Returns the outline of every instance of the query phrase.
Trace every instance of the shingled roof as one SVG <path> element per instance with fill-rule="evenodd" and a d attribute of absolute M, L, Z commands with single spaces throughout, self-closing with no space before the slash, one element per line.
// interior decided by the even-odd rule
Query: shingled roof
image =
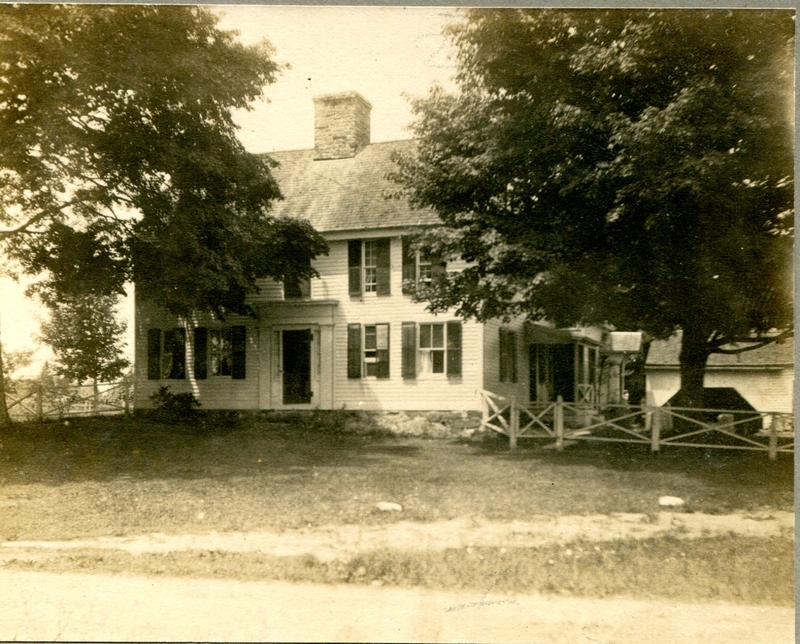
<path fill-rule="evenodd" d="M 434 225 L 441 222 L 432 210 L 412 210 L 404 198 L 387 198 L 389 191 L 396 191 L 398 186 L 386 178 L 387 173 L 396 168 L 391 158 L 393 151 L 404 152 L 413 150 L 415 142 L 409 140 L 371 144 L 363 147 L 353 157 L 315 161 L 315 149 L 269 153 L 262 156 L 274 159 L 280 165 L 272 170 L 285 199 L 273 202 L 272 214 L 307 219 L 318 232 L 326 232 Z"/>
<path fill-rule="evenodd" d="M 780 343 L 774 342 L 757 349 L 737 354 L 711 354 L 707 364 L 707 368 L 740 368 L 747 367 L 778 368 L 791 367 L 794 363 L 794 340 L 790 338 Z M 666 340 L 656 340 L 651 343 L 646 362 L 647 367 L 678 367 L 681 342 L 681 333 L 679 332 Z M 723 348 L 735 348 L 731 345 Z"/>

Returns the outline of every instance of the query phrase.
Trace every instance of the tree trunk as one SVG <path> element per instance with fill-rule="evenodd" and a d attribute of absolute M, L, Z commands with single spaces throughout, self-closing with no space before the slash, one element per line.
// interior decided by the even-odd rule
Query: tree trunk
<path fill-rule="evenodd" d="M 8 410 L 6 396 L 6 391 L 4 369 L 2 357 L 2 345 L 0 342 L 0 427 L 9 426 L 11 423 L 11 419 Z"/>
<path fill-rule="evenodd" d="M 92 411 L 93 415 L 97 415 L 99 408 L 99 399 L 98 380 L 95 376 L 93 379 L 93 390 Z"/>
<path fill-rule="evenodd" d="M 679 358 L 680 366 L 680 387 L 679 396 L 682 407 L 704 408 L 704 379 L 707 361 L 710 354 L 708 341 L 709 334 L 704 329 L 689 326 L 683 330 L 681 349 Z"/>

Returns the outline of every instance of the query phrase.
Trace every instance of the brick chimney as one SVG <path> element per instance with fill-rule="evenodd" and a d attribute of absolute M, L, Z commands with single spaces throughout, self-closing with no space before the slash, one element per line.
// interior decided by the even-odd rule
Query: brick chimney
<path fill-rule="evenodd" d="M 337 159 L 354 157 L 360 149 L 370 144 L 370 118 L 371 104 L 358 93 L 351 91 L 314 97 L 315 115 L 315 160 Z"/>

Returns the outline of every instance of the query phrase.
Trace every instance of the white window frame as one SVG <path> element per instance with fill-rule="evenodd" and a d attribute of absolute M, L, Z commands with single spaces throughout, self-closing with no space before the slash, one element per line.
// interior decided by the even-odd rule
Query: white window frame
<path fill-rule="evenodd" d="M 443 322 L 427 322 L 425 323 L 418 323 L 418 342 L 417 351 L 418 355 L 417 366 L 417 376 L 423 379 L 447 379 L 447 324 Z M 424 347 L 423 345 L 423 327 L 430 327 L 430 347 Z M 434 328 L 441 328 L 441 346 L 438 345 L 434 346 Z M 441 371 L 434 371 L 434 354 L 441 355 Z"/>
<path fill-rule="evenodd" d="M 378 268 L 377 263 L 377 248 L 375 239 L 363 239 L 361 244 L 362 248 L 362 293 L 367 296 L 377 296 L 377 291 L 378 283 L 377 272 Z"/>
<path fill-rule="evenodd" d="M 233 365 L 233 354 L 232 327 L 208 328 L 207 352 L 208 368 L 208 376 L 231 378 L 232 377 Z M 225 367 L 227 362 L 227 370 Z"/>

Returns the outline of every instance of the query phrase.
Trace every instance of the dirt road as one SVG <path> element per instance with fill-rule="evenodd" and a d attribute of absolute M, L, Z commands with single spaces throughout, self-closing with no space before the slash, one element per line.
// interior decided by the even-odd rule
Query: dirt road
<path fill-rule="evenodd" d="M 793 622 L 794 612 L 791 607 L 749 606 L 718 602 L 687 604 L 674 602 L 505 595 L 381 588 L 213 580 L 0 571 L 0 640 L 108 640 L 419 641 L 531 642 L 537 644 L 613 644 L 695 642 L 706 644 L 788 644 L 794 641 Z"/>

